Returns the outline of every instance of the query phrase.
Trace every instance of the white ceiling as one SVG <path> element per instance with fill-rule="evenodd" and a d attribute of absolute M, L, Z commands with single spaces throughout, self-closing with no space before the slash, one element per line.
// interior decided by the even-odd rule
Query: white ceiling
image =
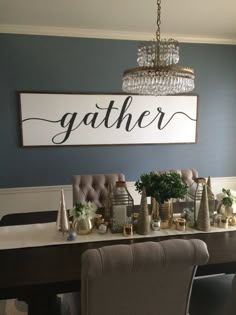
<path fill-rule="evenodd" d="M 155 38 L 157 9 L 156 0 L 0 0 L 0 33 L 40 34 L 45 35 L 70 36 L 140 40 L 151 40 Z M 172 37 L 183 42 L 192 42 L 215 43 L 236 44 L 236 0 L 162 0 L 161 21 L 161 38 Z"/>

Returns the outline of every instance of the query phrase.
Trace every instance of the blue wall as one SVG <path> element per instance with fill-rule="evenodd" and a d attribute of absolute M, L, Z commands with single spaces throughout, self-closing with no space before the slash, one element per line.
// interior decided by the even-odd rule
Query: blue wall
<path fill-rule="evenodd" d="M 1 140 L 0 163 L 0 188 L 8 187 L 35 186 L 61 184 L 70 184 L 72 174 L 124 172 L 128 181 L 136 180 L 140 174 L 146 171 L 174 168 L 196 168 L 201 176 L 236 176 L 236 127 L 235 123 L 236 113 L 236 46 L 196 44 L 181 44 L 181 64 L 194 67 L 196 74 L 196 88 L 194 92 L 199 95 L 198 140 L 196 144 L 141 145 L 69 147 L 21 148 L 20 142 L 19 107 L 16 91 L 88 92 L 121 93 L 121 79 L 123 70 L 136 66 L 136 58 L 137 42 L 131 41 L 70 38 L 56 37 L 0 34 L 0 130 Z"/>

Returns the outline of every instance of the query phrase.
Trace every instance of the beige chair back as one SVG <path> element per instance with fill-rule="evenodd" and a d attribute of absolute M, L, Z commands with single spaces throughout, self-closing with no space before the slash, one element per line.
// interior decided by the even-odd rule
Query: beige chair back
<path fill-rule="evenodd" d="M 82 315 L 188 315 L 188 310 L 193 278 L 196 270 L 196 266 L 207 263 L 209 257 L 206 245 L 203 241 L 195 239 L 189 240 L 174 239 L 158 242 L 149 242 L 137 243 L 130 245 L 117 245 L 88 250 L 82 255 L 82 264 L 81 297 Z"/>
<path fill-rule="evenodd" d="M 73 199 L 73 205 L 80 202 L 87 201 L 91 201 L 95 203 L 99 207 L 103 207 L 105 203 L 107 197 L 108 189 L 110 183 L 114 188 L 116 181 L 125 181 L 125 174 L 94 174 L 92 175 L 75 175 L 72 177 Z"/>

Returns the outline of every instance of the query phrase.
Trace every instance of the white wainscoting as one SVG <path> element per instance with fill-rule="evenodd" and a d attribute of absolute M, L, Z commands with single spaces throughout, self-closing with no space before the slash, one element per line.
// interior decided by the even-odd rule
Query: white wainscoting
<path fill-rule="evenodd" d="M 72 208 L 72 185 L 61 185 L 59 186 L 43 186 L 33 187 L 11 188 L 0 189 L 0 218 L 6 214 L 13 213 L 38 211 L 57 210 L 59 206 L 60 198 L 60 190 L 63 189 L 65 196 L 66 206 L 68 209 Z M 134 199 L 135 204 L 139 204 L 140 200 L 140 195 L 135 191 L 134 182 L 128 182 L 127 187 Z"/>
<path fill-rule="evenodd" d="M 59 186 L 47 186 L 33 187 L 11 188 L 0 189 L 0 218 L 6 214 L 12 213 L 23 212 L 41 211 L 54 210 L 58 209 L 60 198 L 60 190 L 64 189 L 65 196 L 66 206 L 69 210 L 72 206 L 72 185 L 61 185 Z M 222 188 L 231 189 L 236 191 L 236 177 L 211 177 L 212 188 L 213 192 L 217 195 L 221 193 Z M 134 204 L 140 204 L 140 196 L 135 189 L 134 182 L 127 182 L 127 187 L 132 196 L 134 200 Z"/>

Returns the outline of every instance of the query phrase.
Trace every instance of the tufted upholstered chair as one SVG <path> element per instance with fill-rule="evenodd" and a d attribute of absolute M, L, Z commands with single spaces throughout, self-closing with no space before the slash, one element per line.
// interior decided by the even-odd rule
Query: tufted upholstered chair
<path fill-rule="evenodd" d="M 72 177 L 73 195 L 73 205 L 79 202 L 88 201 L 93 201 L 99 207 L 103 207 L 106 200 L 108 190 L 108 185 L 110 184 L 113 186 L 115 186 L 116 181 L 125 181 L 125 174 L 94 174 L 92 175 L 75 175 Z"/>
<path fill-rule="evenodd" d="M 196 266 L 205 264 L 208 260 L 209 256 L 206 245 L 203 241 L 195 239 L 189 240 L 174 239 L 158 242 L 144 242 L 127 245 L 116 245 L 87 250 L 82 257 L 81 292 L 81 315 L 155 315 L 159 314 L 170 315 L 188 315 L 188 310 L 193 278 L 196 270 Z"/>

